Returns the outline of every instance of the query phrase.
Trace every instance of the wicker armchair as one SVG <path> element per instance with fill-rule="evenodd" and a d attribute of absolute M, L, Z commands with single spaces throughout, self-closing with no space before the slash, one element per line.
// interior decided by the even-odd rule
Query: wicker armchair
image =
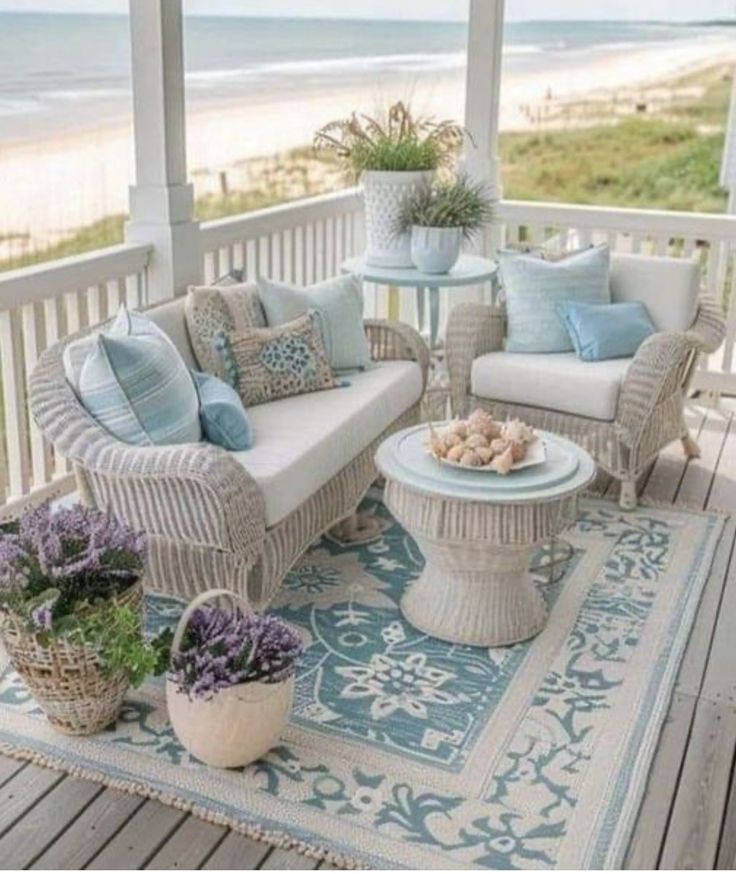
<path fill-rule="evenodd" d="M 450 314 L 446 343 L 453 413 L 463 415 L 476 406 L 486 408 L 501 418 L 518 417 L 538 427 L 562 434 L 582 445 L 593 455 L 600 467 L 621 482 L 621 507 L 632 510 L 637 504 L 636 481 L 662 448 L 675 439 L 681 439 L 684 451 L 691 457 L 700 454 L 697 445 L 689 434 L 683 415 L 685 392 L 699 353 L 714 353 L 725 336 L 725 323 L 719 308 L 706 298 L 701 298 L 694 323 L 686 332 L 658 332 L 643 343 L 629 365 L 620 390 L 614 420 L 605 421 L 519 403 L 509 403 L 475 395 L 470 384 L 473 361 L 481 355 L 503 349 L 506 332 L 504 307 L 473 303 L 457 305 Z"/>
<path fill-rule="evenodd" d="M 353 459 L 298 508 L 272 527 L 266 526 L 263 496 L 253 476 L 225 450 L 207 443 L 149 447 L 130 446 L 115 439 L 88 414 L 65 379 L 62 360 L 64 347 L 82 334 L 78 334 L 44 352 L 29 383 L 32 414 L 46 438 L 74 465 L 81 497 L 87 504 L 111 510 L 147 533 L 149 542 L 148 586 L 188 599 L 209 586 L 229 588 L 248 598 L 255 608 L 262 607 L 275 593 L 283 577 L 314 539 L 354 511 L 376 476 L 373 458 L 378 443 L 393 431 L 418 421 L 420 399 L 376 438 L 358 451 Z M 428 348 L 418 333 L 408 326 L 369 319 L 365 323 L 374 361 L 413 360 L 420 366 L 425 387 L 429 360 Z"/>

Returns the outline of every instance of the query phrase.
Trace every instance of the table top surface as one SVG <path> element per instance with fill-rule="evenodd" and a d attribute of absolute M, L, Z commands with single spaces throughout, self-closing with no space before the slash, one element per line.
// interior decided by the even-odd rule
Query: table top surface
<path fill-rule="evenodd" d="M 364 280 L 381 284 L 410 287 L 439 288 L 457 287 L 482 283 L 490 280 L 496 274 L 498 267 L 496 262 L 480 256 L 470 255 L 461 255 L 454 267 L 446 274 L 426 274 L 414 268 L 396 268 L 375 266 L 367 264 L 363 256 L 346 259 L 341 266 L 342 272 L 355 274 Z"/>
<path fill-rule="evenodd" d="M 543 431 L 537 432 L 539 438 L 545 442 L 546 460 L 538 465 L 511 472 L 504 476 L 493 472 L 459 468 L 442 464 L 428 452 L 429 431 L 426 423 L 405 429 L 389 437 L 379 446 L 376 456 L 377 467 L 384 476 L 416 491 L 446 499 L 514 505 L 550 501 L 567 497 L 585 488 L 593 479 L 596 469 L 595 462 L 585 450 L 565 438 Z M 435 424 L 434 428 L 440 433 L 446 423 Z"/>

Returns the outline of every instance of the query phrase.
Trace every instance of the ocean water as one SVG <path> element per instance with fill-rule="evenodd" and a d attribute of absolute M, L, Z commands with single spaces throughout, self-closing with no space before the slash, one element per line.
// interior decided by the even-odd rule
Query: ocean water
<path fill-rule="evenodd" d="M 461 23 L 222 18 L 186 17 L 186 58 L 188 101 L 194 105 L 237 98 L 242 95 L 303 87 L 306 83 L 327 88 L 393 75 L 411 76 L 463 68 L 467 26 Z M 130 117 L 129 27 L 125 16 L 0 13 L 0 141 L 39 136 L 93 122 L 97 127 Z M 504 66 L 511 71 L 533 71 L 550 65 L 571 64 L 584 53 L 623 50 L 644 44 L 707 39 L 721 35 L 726 28 L 718 26 L 565 21 L 506 24 Z"/>

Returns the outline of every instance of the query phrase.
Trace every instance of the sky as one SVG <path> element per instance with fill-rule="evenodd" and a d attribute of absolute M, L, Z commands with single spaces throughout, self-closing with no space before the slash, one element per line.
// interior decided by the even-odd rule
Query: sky
<path fill-rule="evenodd" d="M 463 20 L 467 14 L 468 0 L 406 0 L 400 5 L 394 0 L 184 0 L 186 13 L 194 14 L 295 16 L 306 17 L 335 17 Z M 617 19 L 634 20 L 649 19 L 678 21 L 721 18 L 736 19 L 736 0 L 617 0 L 596 3 L 591 0 L 506 0 L 506 20 L 549 19 Z M 120 13 L 128 10 L 127 0 L 0 0 L 0 11 L 47 11 Z"/>

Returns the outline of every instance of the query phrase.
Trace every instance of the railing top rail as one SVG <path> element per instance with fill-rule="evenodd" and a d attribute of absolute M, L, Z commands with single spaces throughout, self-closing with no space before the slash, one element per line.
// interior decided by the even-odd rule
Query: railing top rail
<path fill-rule="evenodd" d="M 246 213 L 203 222 L 200 224 L 203 251 L 207 251 L 239 241 L 248 236 L 259 236 L 280 230 L 285 226 L 293 226 L 355 210 L 362 207 L 358 188 L 354 187 L 335 192 L 289 202 Z"/>
<path fill-rule="evenodd" d="M 148 244 L 121 244 L 79 255 L 0 273 L 0 310 L 6 310 L 105 282 L 111 279 L 120 278 L 140 272 L 146 268 L 153 247 Z"/>
<path fill-rule="evenodd" d="M 684 237 L 701 237 L 712 240 L 736 241 L 736 216 L 685 212 L 606 207 L 543 202 L 502 200 L 498 207 L 500 218 L 519 224 L 525 222 L 583 228 L 648 234 L 667 233 Z"/>

